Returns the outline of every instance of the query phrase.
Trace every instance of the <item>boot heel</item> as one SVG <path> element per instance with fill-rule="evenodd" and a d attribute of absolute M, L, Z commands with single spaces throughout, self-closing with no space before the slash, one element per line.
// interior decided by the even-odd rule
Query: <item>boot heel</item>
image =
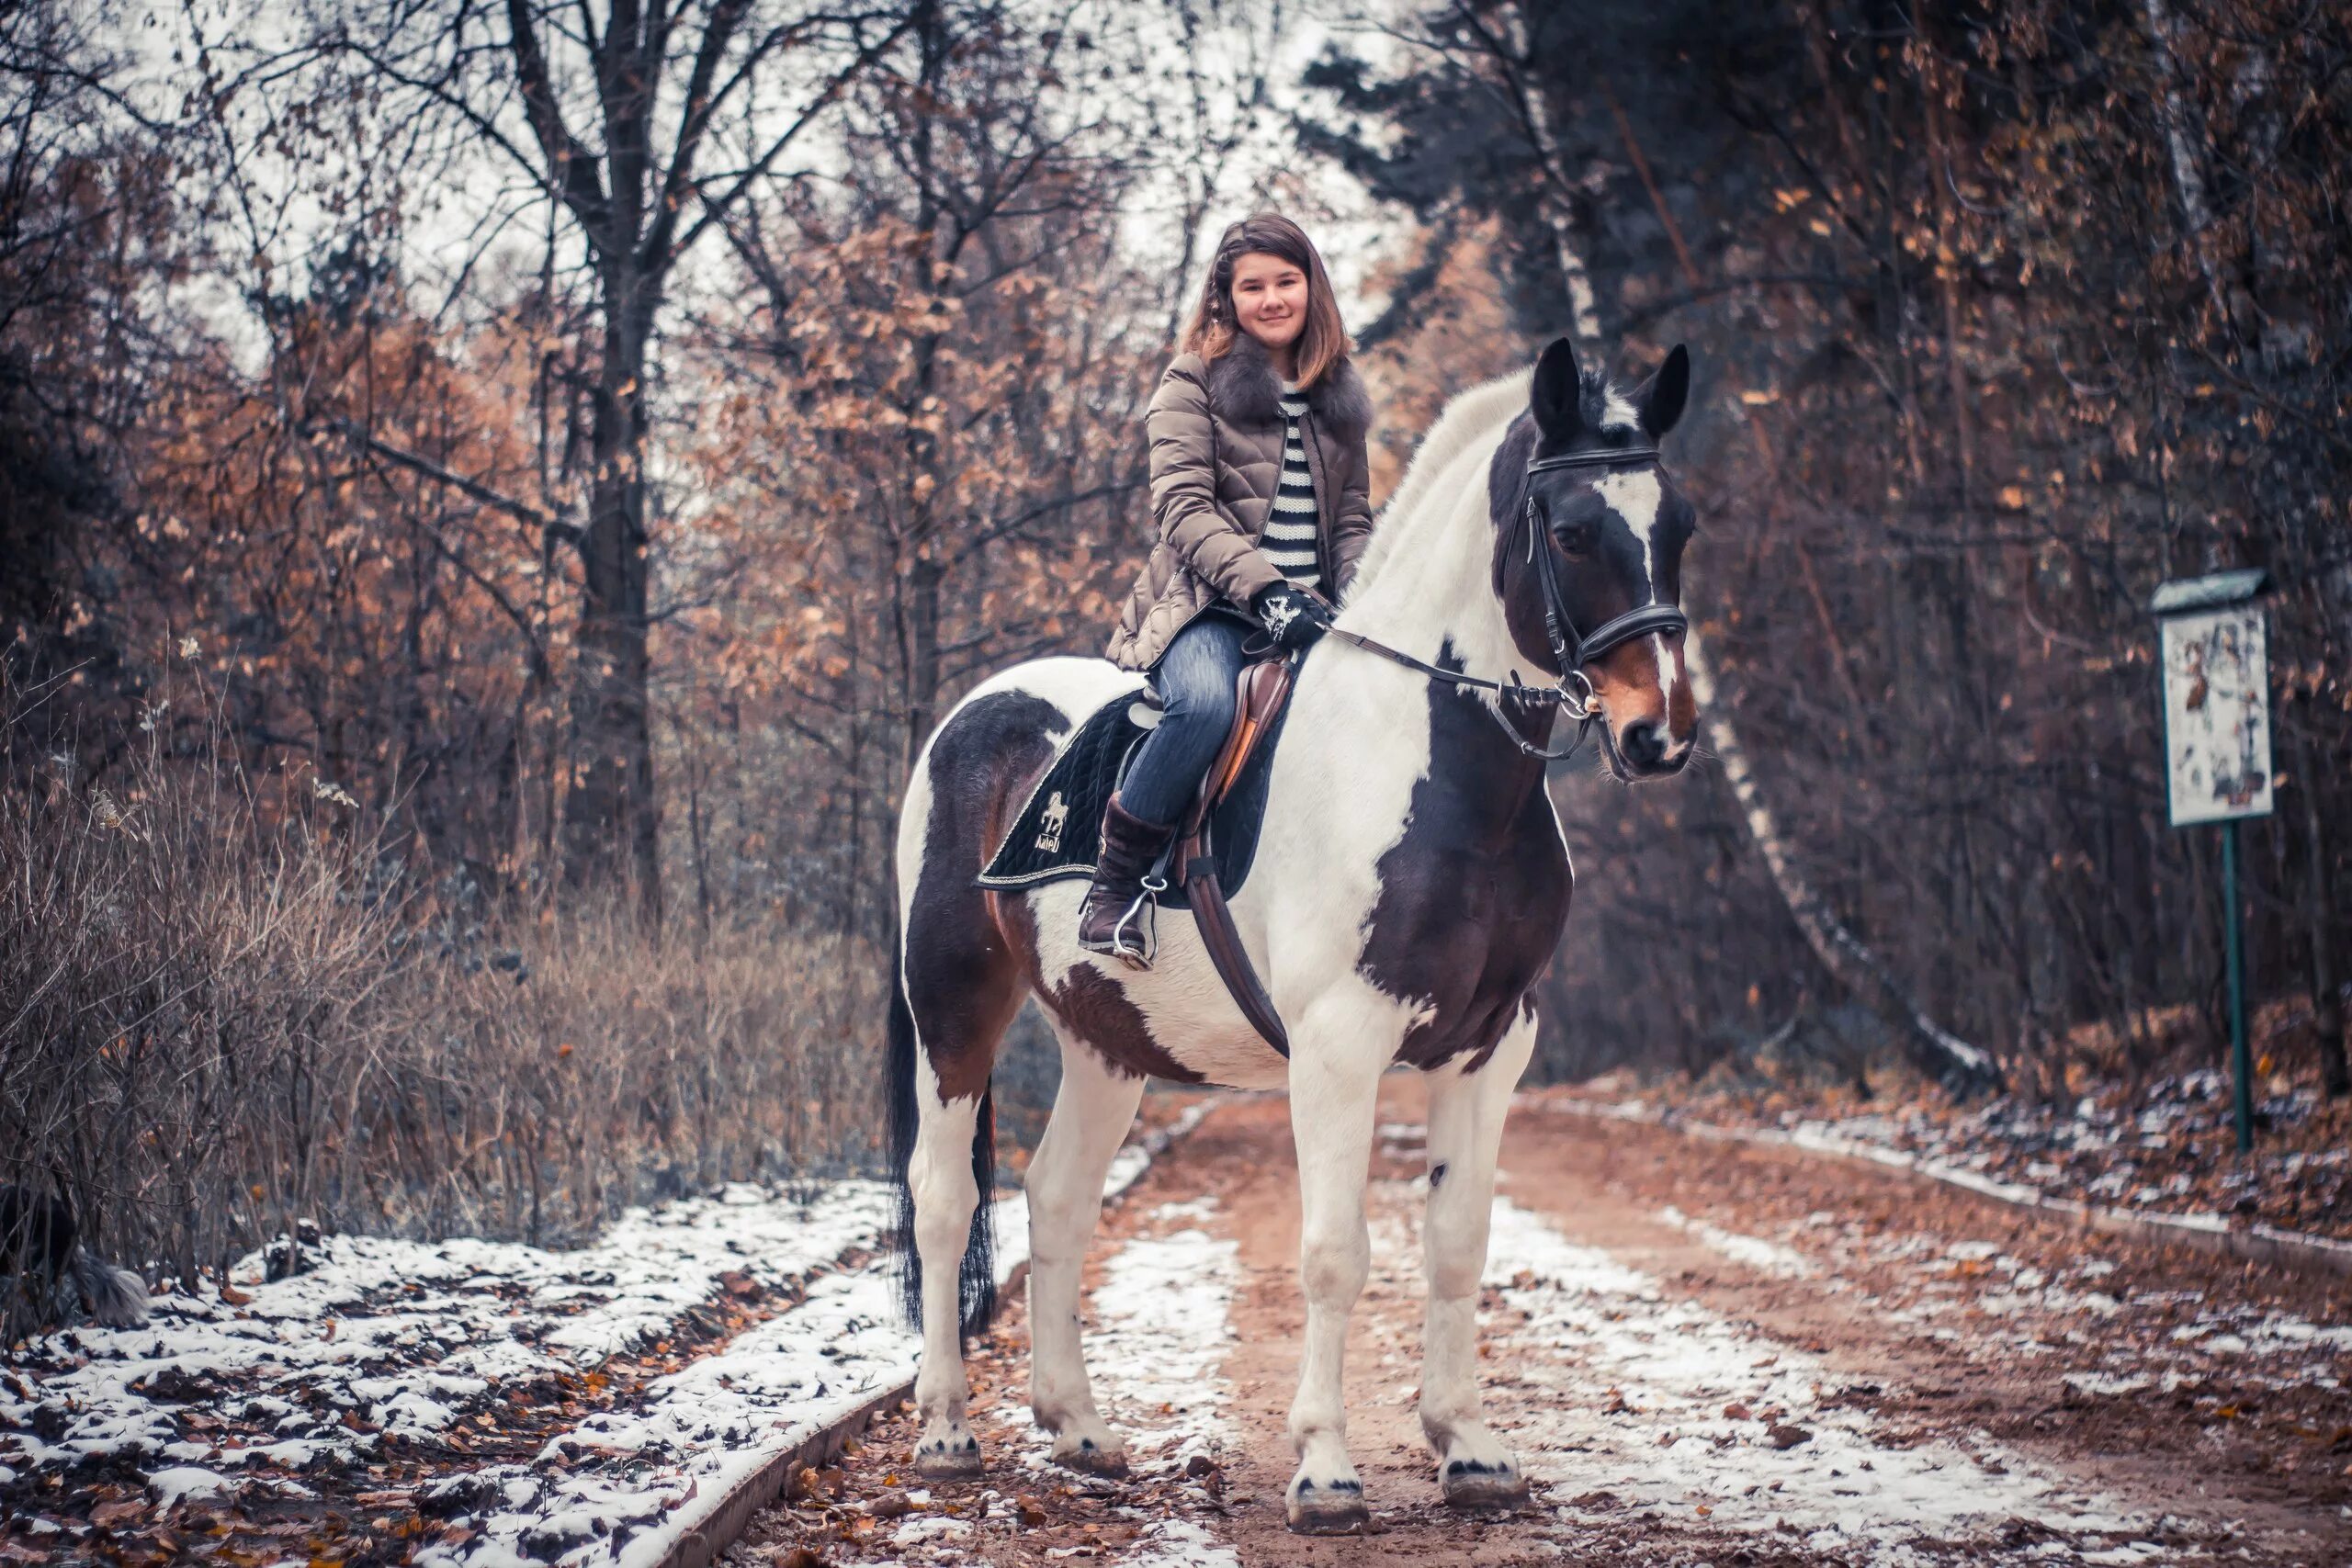
<path fill-rule="evenodd" d="M 1155 955 L 1157 897 L 1169 886 L 1165 877 L 1155 874 L 1175 831 L 1173 825 L 1150 824 L 1125 812 L 1115 795 L 1105 806 L 1101 849 L 1094 875 L 1080 908 L 1079 945 L 1083 952 L 1117 958 L 1131 970 L 1148 970 Z"/>

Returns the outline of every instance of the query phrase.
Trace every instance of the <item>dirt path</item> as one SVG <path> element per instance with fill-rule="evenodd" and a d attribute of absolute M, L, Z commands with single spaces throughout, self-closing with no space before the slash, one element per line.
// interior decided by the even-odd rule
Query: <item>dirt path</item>
<path fill-rule="evenodd" d="M 1293 1464 L 1283 1426 L 1297 1360 L 1296 1201 L 1285 1105 L 1278 1099 L 1235 1098 L 1156 1166 L 1107 1224 L 1091 1269 L 1088 1354 L 1108 1416 L 1134 1443 L 1135 1474 L 1124 1483 L 1085 1482 L 1051 1468 L 1025 1418 L 1026 1340 L 1016 1307 L 975 1355 L 972 1368 L 991 1472 L 980 1484 L 925 1491 L 899 1472 L 910 1424 L 895 1416 L 804 1497 L 763 1516 L 734 1554 L 748 1562 L 1039 1564 L 1093 1558 L 1141 1565 L 1636 1563 L 2250 1562 L 2334 1566 L 2352 1560 L 2352 1303 L 2342 1292 L 2193 1256 L 2145 1253 L 1899 1178 L 1531 1107 L 1513 1115 L 1482 1321 L 1488 1413 L 1538 1485 L 1538 1506 L 1507 1521 L 1465 1521 L 1442 1507 L 1414 1413 L 1419 1326 L 1420 1094 L 1401 1077 L 1386 1096 L 1370 1206 L 1375 1261 L 1349 1348 L 1351 1442 L 1377 1518 L 1375 1540 L 1302 1540 L 1282 1528 L 1281 1495 Z"/>

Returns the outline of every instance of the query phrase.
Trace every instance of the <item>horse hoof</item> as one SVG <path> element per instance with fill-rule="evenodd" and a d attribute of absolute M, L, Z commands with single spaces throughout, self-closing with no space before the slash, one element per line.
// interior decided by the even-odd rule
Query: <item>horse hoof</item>
<path fill-rule="evenodd" d="M 1512 1470 L 1487 1465 L 1475 1461 L 1453 1461 L 1443 1466 L 1441 1480 L 1443 1500 L 1451 1507 L 1464 1512 L 1496 1513 L 1515 1511 L 1529 1505 L 1530 1490 L 1524 1476 Z"/>
<path fill-rule="evenodd" d="M 1370 1525 L 1370 1517 L 1359 1483 L 1348 1482 L 1328 1487 L 1300 1486 L 1286 1502 L 1287 1527 L 1295 1533 L 1321 1536 L 1363 1534 Z"/>
<path fill-rule="evenodd" d="M 1066 1451 L 1057 1450 L 1052 1456 L 1056 1463 L 1079 1473 L 1103 1478 L 1125 1479 L 1130 1474 L 1129 1466 L 1122 1449 L 1102 1447 L 1091 1438 L 1082 1438 L 1075 1447 Z"/>
<path fill-rule="evenodd" d="M 967 1437 L 959 1444 L 944 1444 L 919 1449 L 914 1457 L 913 1468 L 919 1476 L 931 1480 L 966 1480 L 978 1478 L 983 1472 L 982 1458 L 977 1439 Z"/>

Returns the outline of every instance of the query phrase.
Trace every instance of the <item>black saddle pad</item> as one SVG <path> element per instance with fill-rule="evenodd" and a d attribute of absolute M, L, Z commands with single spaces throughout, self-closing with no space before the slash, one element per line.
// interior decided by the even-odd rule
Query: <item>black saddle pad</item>
<path fill-rule="evenodd" d="M 1061 878 L 1091 876 L 1100 850 L 1100 824 L 1125 758 L 1148 731 L 1128 716 L 1142 693 L 1132 690 L 1106 704 L 1076 728 L 1046 769 L 977 882 L 982 887 L 1002 891 L 1017 890 Z M 1228 897 L 1240 889 L 1253 859 L 1270 781 L 1271 762 L 1289 711 L 1287 701 L 1229 792 L 1212 815 L 1209 836 L 1220 885 Z M 1171 866 L 1171 886 L 1159 898 L 1164 908 L 1190 908 Z"/>

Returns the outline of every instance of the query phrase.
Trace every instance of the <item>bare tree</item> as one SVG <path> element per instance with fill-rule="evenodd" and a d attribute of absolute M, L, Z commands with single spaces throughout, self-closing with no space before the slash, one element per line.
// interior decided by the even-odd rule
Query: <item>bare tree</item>
<path fill-rule="evenodd" d="M 321 10 L 316 46 L 352 62 L 420 111 L 447 115 L 470 136 L 482 159 L 522 175 L 533 197 L 553 204 L 578 239 L 594 302 L 594 340 L 580 355 L 588 418 L 585 523 L 549 518 L 549 533 L 578 550 L 582 596 L 571 693 L 572 764 L 562 829 L 567 879 L 578 886 L 628 875 L 650 918 L 660 915 L 659 817 L 652 758 L 648 650 L 654 545 L 648 511 L 649 415 L 661 313 L 680 262 L 752 193 L 781 175 L 842 91 L 898 39 L 909 20 L 899 9 L 767 5 L 755 0 L 587 4 L 355 4 Z"/>

